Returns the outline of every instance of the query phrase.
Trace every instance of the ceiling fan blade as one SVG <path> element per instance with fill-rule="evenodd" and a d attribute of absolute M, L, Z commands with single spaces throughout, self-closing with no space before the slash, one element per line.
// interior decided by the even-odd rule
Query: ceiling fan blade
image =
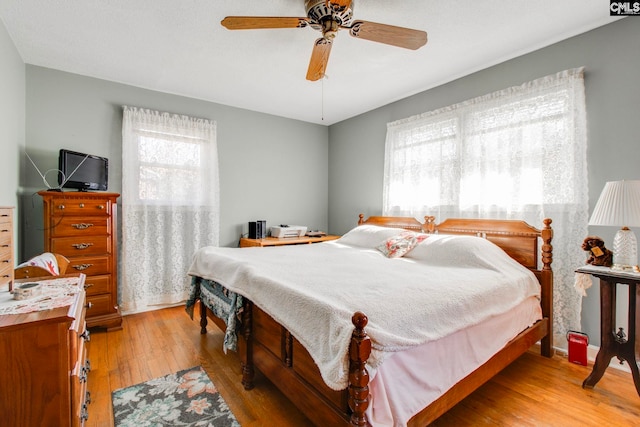
<path fill-rule="evenodd" d="M 328 61 L 332 46 L 332 41 L 322 37 L 315 41 L 307 74 L 306 79 L 312 81 L 316 81 L 324 77 Z"/>
<path fill-rule="evenodd" d="M 352 0 L 326 0 L 327 4 L 331 6 L 334 10 L 342 10 L 347 9 L 351 7 Z"/>
<path fill-rule="evenodd" d="M 269 29 L 292 28 L 300 28 L 308 26 L 308 18 L 290 17 L 261 17 L 239 16 L 229 16 L 224 18 L 220 23 L 229 30 L 254 29 Z"/>
<path fill-rule="evenodd" d="M 349 28 L 350 34 L 354 37 L 414 50 L 418 49 L 427 43 L 427 33 L 423 31 L 413 29 L 366 21 L 355 21 Z"/>

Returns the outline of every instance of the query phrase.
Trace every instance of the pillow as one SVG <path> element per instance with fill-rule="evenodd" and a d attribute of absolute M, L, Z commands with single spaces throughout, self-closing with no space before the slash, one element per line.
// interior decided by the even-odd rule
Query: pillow
<path fill-rule="evenodd" d="M 373 249 L 390 237 L 398 235 L 402 230 L 395 228 L 391 228 L 365 224 L 354 228 L 345 234 L 339 239 L 336 242 L 353 246 L 358 246 Z"/>
<path fill-rule="evenodd" d="M 391 237 L 377 247 L 383 254 L 389 258 L 396 258 L 401 257 L 409 252 L 421 242 L 425 240 L 429 235 L 421 233 L 417 233 L 410 231 L 404 231 L 399 234 Z"/>
<path fill-rule="evenodd" d="M 413 259 L 433 265 L 475 268 L 484 268 L 495 269 L 497 263 L 514 261 L 498 246 L 484 238 L 466 235 L 451 235 L 437 234 L 416 246 L 407 257 Z"/>

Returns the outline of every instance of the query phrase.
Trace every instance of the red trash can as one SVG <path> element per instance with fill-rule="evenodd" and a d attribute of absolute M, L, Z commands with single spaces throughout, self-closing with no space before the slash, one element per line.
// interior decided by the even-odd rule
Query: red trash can
<path fill-rule="evenodd" d="M 579 364 L 587 367 L 587 348 L 589 343 L 589 339 L 587 334 L 581 332 L 575 331 L 567 331 L 568 349 L 568 360 L 573 363 Z"/>

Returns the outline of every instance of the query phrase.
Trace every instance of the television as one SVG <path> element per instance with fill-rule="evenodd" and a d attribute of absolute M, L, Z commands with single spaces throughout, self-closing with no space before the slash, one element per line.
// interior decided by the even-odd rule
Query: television
<path fill-rule="evenodd" d="M 59 168 L 60 172 L 58 182 L 61 188 L 77 189 L 79 191 L 106 191 L 108 186 L 108 158 L 77 152 L 65 149 L 60 149 L 59 156 Z"/>

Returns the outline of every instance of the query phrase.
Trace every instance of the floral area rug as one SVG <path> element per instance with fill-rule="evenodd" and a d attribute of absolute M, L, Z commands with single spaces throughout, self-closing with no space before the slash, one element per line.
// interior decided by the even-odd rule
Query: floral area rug
<path fill-rule="evenodd" d="M 240 425 L 202 367 L 198 366 L 132 386 L 116 390 L 112 394 L 115 427 L 155 427 L 166 426 L 219 427 L 235 427 Z"/>

